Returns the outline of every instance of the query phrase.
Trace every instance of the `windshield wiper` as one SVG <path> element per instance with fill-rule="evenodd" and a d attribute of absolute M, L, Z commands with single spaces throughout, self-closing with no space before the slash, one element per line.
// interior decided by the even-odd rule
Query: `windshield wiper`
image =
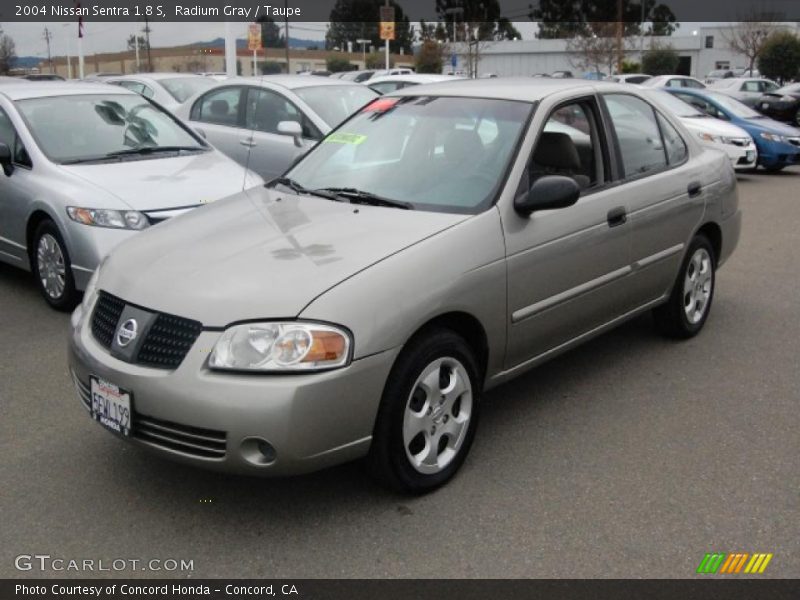
<path fill-rule="evenodd" d="M 336 194 L 328 193 L 323 190 L 311 190 L 304 187 L 293 179 L 286 177 L 278 177 L 268 182 L 265 186 L 269 188 L 279 185 L 287 187 L 297 194 L 313 195 L 336 201 L 342 201 Z"/>
<path fill-rule="evenodd" d="M 106 153 L 105 157 L 114 157 L 132 155 L 147 155 L 165 152 L 196 151 L 205 151 L 206 149 L 200 146 L 149 146 L 151 147 L 133 148 Z"/>
<path fill-rule="evenodd" d="M 352 203 L 360 203 L 377 206 L 381 206 L 412 210 L 414 209 L 414 205 L 409 202 L 395 200 L 384 197 L 368 192 L 349 187 L 335 187 L 331 188 L 324 188 L 321 190 L 314 190 L 317 192 L 321 191 L 330 192 L 347 199 Z"/>

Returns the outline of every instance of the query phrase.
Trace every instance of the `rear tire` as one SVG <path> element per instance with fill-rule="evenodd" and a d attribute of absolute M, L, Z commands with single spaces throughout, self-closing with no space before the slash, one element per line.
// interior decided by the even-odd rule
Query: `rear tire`
<path fill-rule="evenodd" d="M 60 232 L 54 222 L 48 219 L 40 222 L 34 233 L 32 246 L 30 250 L 30 258 L 31 270 L 36 279 L 37 286 L 48 304 L 56 310 L 69 311 L 77 305 L 79 298 L 79 294 L 76 290 L 69 255 Z"/>
<path fill-rule="evenodd" d="M 712 245 L 704 235 L 698 234 L 691 241 L 669 299 L 666 303 L 654 309 L 653 314 L 656 326 L 661 333 L 668 337 L 679 339 L 686 339 L 694 336 L 702 329 L 709 314 L 714 294 L 716 259 Z"/>
<path fill-rule="evenodd" d="M 377 418 L 367 463 L 372 475 L 383 484 L 397 491 L 414 494 L 421 494 L 432 491 L 452 478 L 463 463 L 473 440 L 478 421 L 480 394 L 482 383 L 474 353 L 464 339 L 449 329 L 436 329 L 411 340 L 398 358 L 387 380 Z"/>

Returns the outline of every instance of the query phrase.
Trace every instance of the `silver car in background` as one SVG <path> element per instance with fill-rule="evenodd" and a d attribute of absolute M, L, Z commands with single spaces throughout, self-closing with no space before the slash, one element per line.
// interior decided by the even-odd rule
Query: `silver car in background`
<path fill-rule="evenodd" d="M 217 86 L 217 80 L 196 74 L 178 73 L 145 73 L 143 74 L 133 74 L 107 78 L 104 82 L 120 86 L 140 94 L 147 98 L 152 99 L 163 107 L 173 112 L 190 97 Z"/>
<path fill-rule="evenodd" d="M 98 263 L 115 245 L 139 231 L 188 210 L 261 183 L 261 179 L 222 155 L 170 114 L 135 93 L 103 84 L 79 83 L 25 83 L 0 87 L 0 212 L 0 260 L 33 272 L 45 299 L 55 308 L 72 309 Z"/>
<path fill-rule="evenodd" d="M 725 154 L 704 149 L 671 112 L 630 85 L 588 81 L 526 78 L 457 81 L 408 88 L 374 101 L 326 138 L 279 179 L 147 231 L 115 250 L 93 279 L 82 304 L 72 315 L 68 360 L 81 404 L 99 424 L 138 446 L 193 465 L 253 475 L 294 474 L 366 456 L 371 470 L 391 487 L 416 493 L 432 490 L 452 477 L 464 460 L 477 427 L 481 393 L 641 313 L 652 310 L 658 327 L 669 336 L 689 338 L 703 329 L 713 298 L 716 272 L 737 246 L 741 221 L 733 169 Z"/>
<path fill-rule="evenodd" d="M 224 83 L 187 101 L 176 111 L 177 115 L 205 136 L 215 147 L 268 180 L 280 175 L 300 156 L 306 152 L 332 129 L 378 95 L 366 86 L 335 79 L 294 75 L 277 75 L 260 78 L 239 78 Z"/>
<path fill-rule="evenodd" d="M 780 87 L 777 83 L 768 79 L 758 78 L 728 78 L 718 80 L 711 84 L 710 88 L 730 96 L 736 99 L 750 107 L 754 108 L 756 104 L 763 94 L 773 92 Z"/>

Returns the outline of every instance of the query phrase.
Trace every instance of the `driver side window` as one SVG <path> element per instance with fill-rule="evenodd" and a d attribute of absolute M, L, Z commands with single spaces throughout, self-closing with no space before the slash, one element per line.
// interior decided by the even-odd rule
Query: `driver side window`
<path fill-rule="evenodd" d="M 32 163 L 27 151 L 19 137 L 13 124 L 4 109 L 0 108 L 0 143 L 5 143 L 9 148 L 11 152 L 13 162 L 18 165 L 27 167 L 31 167 Z"/>

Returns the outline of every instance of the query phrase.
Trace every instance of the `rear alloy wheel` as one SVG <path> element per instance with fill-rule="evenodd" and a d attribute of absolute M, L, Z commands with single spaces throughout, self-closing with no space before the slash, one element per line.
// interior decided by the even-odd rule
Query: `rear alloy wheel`
<path fill-rule="evenodd" d="M 75 307 L 78 300 L 78 296 L 71 270 L 71 263 L 62 238 L 55 224 L 48 219 L 39 224 L 35 232 L 31 258 L 31 267 L 36 279 L 39 288 L 46 301 L 54 308 L 58 310 L 67 311 Z"/>
<path fill-rule="evenodd" d="M 399 357 L 388 379 L 377 418 L 368 464 L 376 478 L 395 490 L 413 493 L 426 493 L 445 483 L 456 473 L 466 457 L 476 430 L 480 389 L 478 371 L 472 350 L 462 338 L 450 330 L 439 329 L 412 341 Z"/>
<path fill-rule="evenodd" d="M 712 246 L 704 235 L 697 235 L 692 240 L 670 297 L 667 303 L 656 308 L 653 312 L 656 324 L 660 331 L 669 337 L 688 338 L 697 334 L 702 328 L 708 316 L 713 298 L 715 282 L 715 258 Z"/>

